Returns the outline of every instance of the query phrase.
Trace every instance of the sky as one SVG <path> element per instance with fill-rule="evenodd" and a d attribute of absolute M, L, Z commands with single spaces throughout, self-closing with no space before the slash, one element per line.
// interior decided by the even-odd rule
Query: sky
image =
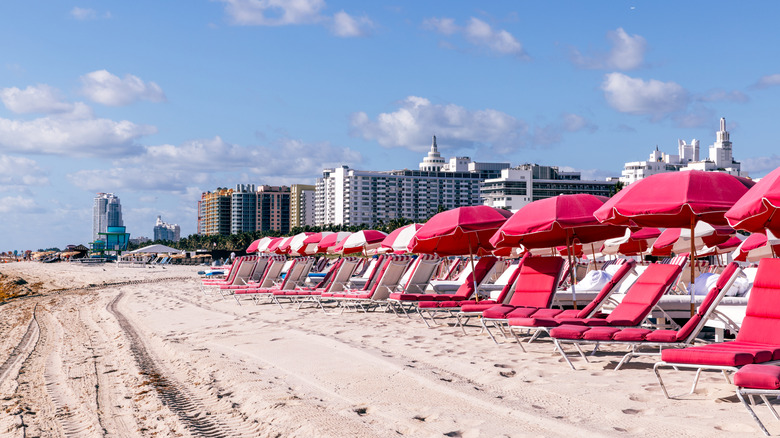
<path fill-rule="evenodd" d="M 132 237 L 152 236 L 156 217 L 180 225 L 183 237 L 197 231 L 197 201 L 202 192 L 243 184 L 313 184 L 324 168 L 343 165 L 362 170 L 415 169 L 429 148 L 434 134 L 443 157 L 464 156 L 484 162 L 534 163 L 578 171 L 588 180 L 619 176 L 625 162 L 643 160 L 655 149 L 677 154 L 677 140 L 700 140 L 703 155 L 714 140 L 721 116 L 726 118 L 735 158 L 755 178 L 780 166 L 775 128 L 780 100 L 780 32 L 776 24 L 780 2 L 686 1 L 359 1 L 311 0 L 27 1 L 1 1 L 0 7 L 0 251 L 48 248 L 90 242 L 93 200 L 97 192 L 112 192 L 121 199 L 125 224 Z"/>

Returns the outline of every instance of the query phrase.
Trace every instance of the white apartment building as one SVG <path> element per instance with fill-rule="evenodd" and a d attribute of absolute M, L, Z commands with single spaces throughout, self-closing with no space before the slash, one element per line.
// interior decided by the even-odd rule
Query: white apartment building
<path fill-rule="evenodd" d="M 124 226 L 123 222 L 120 199 L 112 193 L 98 193 L 94 199 L 93 210 L 93 217 L 92 240 L 93 242 L 99 239 L 99 233 L 103 233 L 107 232 L 107 227 Z"/>
<path fill-rule="evenodd" d="M 534 201 L 564 194 L 570 194 L 585 193 L 607 197 L 611 196 L 615 189 L 616 181 L 581 180 L 581 172 L 568 172 L 560 171 L 558 167 L 542 166 L 534 164 L 524 164 L 519 166 L 502 170 L 499 178 L 486 179 L 481 185 L 481 196 L 484 200 L 484 204 L 496 208 L 501 208 L 516 211 Z"/>
<path fill-rule="evenodd" d="M 317 225 L 335 224 L 354 225 L 366 224 L 370 226 L 400 218 L 424 221 L 441 210 L 447 210 L 463 206 L 481 205 L 479 186 L 481 181 L 500 175 L 501 170 L 510 167 L 509 163 L 477 163 L 466 157 L 454 157 L 447 162 L 440 157 L 435 136 L 430 151 L 418 166 L 419 170 L 365 171 L 351 169 L 347 166 L 324 169 L 322 178 L 317 179 L 315 221 Z"/>
<path fill-rule="evenodd" d="M 626 162 L 619 180 L 626 185 L 654 174 L 682 170 L 697 170 L 725 172 L 737 176 L 747 176 L 747 172 L 741 172 L 741 164 L 733 159 L 732 152 L 732 146 L 726 126 L 725 118 L 720 118 L 720 130 L 716 132 L 716 141 L 709 148 L 708 159 L 699 160 L 699 141 L 695 139 L 689 144 L 682 140 L 678 140 L 678 155 L 661 153 L 658 148 L 650 154 L 649 161 Z"/>
<path fill-rule="evenodd" d="M 176 242 L 180 241 L 180 226 L 177 224 L 169 224 L 162 221 L 161 216 L 158 216 L 153 230 L 154 241 L 164 240 Z"/>
<path fill-rule="evenodd" d="M 311 226 L 315 225 L 315 210 L 316 206 L 315 199 L 315 185 L 293 184 L 290 189 L 290 229 L 298 227 Z"/>

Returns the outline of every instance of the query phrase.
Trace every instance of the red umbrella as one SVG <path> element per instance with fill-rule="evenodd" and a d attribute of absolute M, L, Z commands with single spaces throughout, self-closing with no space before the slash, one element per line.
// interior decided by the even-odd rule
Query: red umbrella
<path fill-rule="evenodd" d="M 762 258 L 775 257 L 780 250 L 780 240 L 775 237 L 770 231 L 767 235 L 756 232 L 747 237 L 735 251 L 733 256 L 735 261 L 745 261 L 754 262 Z"/>
<path fill-rule="evenodd" d="M 387 237 L 386 233 L 376 230 L 361 230 L 350 235 L 342 240 L 333 250 L 333 252 L 344 254 L 349 254 L 366 253 L 371 250 L 377 249 L 382 241 Z"/>
<path fill-rule="evenodd" d="M 262 239 L 259 239 L 254 241 L 247 247 L 246 252 L 249 253 L 257 251 L 258 246 L 261 242 Z"/>
<path fill-rule="evenodd" d="M 353 233 L 349 232 L 327 232 L 326 235 L 324 231 L 318 244 L 318 252 L 328 252 L 332 248 L 336 246 L 340 242 L 347 237 Z"/>
<path fill-rule="evenodd" d="M 780 167 L 767 174 L 757 183 L 726 212 L 725 216 L 731 226 L 737 229 L 753 232 L 759 232 L 769 228 L 776 235 L 780 235 L 780 216 L 774 215 L 780 204 Z"/>
<path fill-rule="evenodd" d="M 564 245 L 569 249 L 574 241 L 585 244 L 621 236 L 625 233 L 625 227 L 600 223 L 593 215 L 598 208 L 604 205 L 606 198 L 585 194 L 574 194 L 552 197 L 532 202 L 521 208 L 504 223 L 489 242 L 497 247 L 522 245 L 527 248 L 540 248 Z M 570 255 L 570 272 L 572 286 L 575 282 L 574 268 Z M 576 297 L 573 303 L 576 309 Z"/>
<path fill-rule="evenodd" d="M 688 230 L 680 228 L 668 228 L 662 232 L 653 245 L 653 255 L 662 256 L 667 256 L 673 253 L 688 253 L 691 249 L 690 235 L 688 235 Z M 705 247 L 712 247 L 725 242 L 735 233 L 735 230 L 727 226 L 713 226 L 704 222 L 699 222 L 694 228 L 694 238 L 693 247 L 697 251 Z"/>
<path fill-rule="evenodd" d="M 422 224 L 416 223 L 415 223 L 394 229 L 380 244 L 381 247 L 389 251 L 396 253 L 404 253 L 408 251 L 408 245 L 416 233 L 422 226 Z"/>
<path fill-rule="evenodd" d="M 489 252 L 495 248 L 489 243 L 490 239 L 504 222 L 511 216 L 511 212 L 486 206 L 461 207 L 436 214 L 419 229 L 409 244 L 408 248 L 410 252 L 436 254 L 443 256 L 474 254 L 480 249 Z"/>
<path fill-rule="evenodd" d="M 270 253 L 286 254 L 287 249 L 282 248 L 284 244 L 289 242 L 292 237 L 283 237 L 270 243 L 266 251 Z"/>
<path fill-rule="evenodd" d="M 660 236 L 661 232 L 658 228 L 647 227 L 634 230 L 627 229 L 625 236 L 606 240 L 602 249 L 603 254 L 621 254 L 629 256 L 640 255 L 648 251 L 651 244 Z"/>
<path fill-rule="evenodd" d="M 511 215 L 511 212 L 486 206 L 475 206 L 461 207 L 436 214 L 419 229 L 409 244 L 408 248 L 410 252 L 419 253 L 437 254 L 441 256 L 462 255 L 469 254 L 473 272 L 473 256 L 481 251 L 486 254 L 495 249 L 489 241 L 492 236 Z M 476 281 L 476 276 L 472 276 L 475 282 L 474 287 L 475 293 L 477 288 Z"/>
<path fill-rule="evenodd" d="M 692 170 L 655 174 L 631 184 L 607 201 L 594 215 L 600 222 L 641 226 L 689 228 L 691 235 L 691 245 L 690 254 L 692 267 L 695 252 L 693 235 L 696 222 L 702 221 L 715 225 L 727 225 L 724 213 L 742 197 L 754 183 L 746 179 L 719 172 L 709 172 Z M 691 295 L 691 311 L 694 311 L 693 295 Z M 691 283 L 694 283 L 694 272 L 691 268 Z"/>

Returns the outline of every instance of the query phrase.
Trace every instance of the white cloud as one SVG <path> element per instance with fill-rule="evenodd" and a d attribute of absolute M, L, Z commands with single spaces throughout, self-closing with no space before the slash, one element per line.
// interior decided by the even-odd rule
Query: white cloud
<path fill-rule="evenodd" d="M 441 34 L 448 36 L 452 35 L 461 31 L 460 27 L 455 24 L 455 20 L 451 18 L 440 18 L 432 17 L 434 18 L 425 19 L 423 22 L 423 26 L 424 28 L 433 30 Z"/>
<path fill-rule="evenodd" d="M 86 8 L 74 7 L 70 12 L 70 14 L 73 18 L 81 21 L 94 20 L 100 18 L 111 18 L 110 12 L 106 12 L 101 15 L 95 10 L 90 8 Z"/>
<path fill-rule="evenodd" d="M 653 79 L 646 81 L 639 78 L 633 78 L 621 73 L 611 73 L 606 75 L 604 81 L 601 86 L 608 104 L 620 112 L 639 115 L 649 115 L 656 119 L 661 118 L 671 113 L 680 111 L 685 109 L 689 102 L 689 94 L 683 87 L 674 82 L 664 82 Z"/>
<path fill-rule="evenodd" d="M 773 74 L 771 75 L 767 75 L 760 78 L 753 86 L 753 88 L 763 89 L 774 86 L 780 85 L 780 74 Z"/>
<path fill-rule="evenodd" d="M 17 157 L 5 155 L 0 155 L 0 184 L 6 188 L 9 186 L 44 186 L 49 184 L 48 173 L 39 167 L 36 161 L 23 157 Z"/>
<path fill-rule="evenodd" d="M 767 157 L 758 157 L 744 158 L 740 160 L 742 164 L 742 170 L 750 173 L 751 177 L 755 177 L 762 176 L 779 167 L 780 167 L 780 156 L 774 154 Z"/>
<path fill-rule="evenodd" d="M 609 40 L 611 47 L 610 51 L 606 53 L 597 53 L 589 56 L 583 55 L 575 49 L 572 54 L 572 61 L 576 64 L 583 68 L 596 69 L 632 70 L 641 67 L 644 61 L 644 56 L 646 49 L 646 40 L 641 36 L 627 34 L 623 28 L 619 28 L 614 31 L 607 32 L 607 39 Z"/>
<path fill-rule="evenodd" d="M 137 125 L 129 121 L 116 121 L 91 117 L 90 111 L 82 104 L 76 104 L 74 112 L 55 116 L 49 116 L 27 121 L 0 118 L 0 151 L 76 156 L 98 156 L 109 157 L 136 153 L 139 147 L 133 141 L 142 136 L 156 133 L 156 127 L 145 125 Z"/>
<path fill-rule="evenodd" d="M 372 21 L 366 16 L 356 18 L 343 11 L 340 11 L 333 16 L 332 31 L 336 36 L 343 37 L 358 37 L 368 35 L 368 31 L 373 25 Z"/>
<path fill-rule="evenodd" d="M 322 168 L 345 164 L 354 164 L 362 161 L 360 154 L 348 148 L 336 147 L 327 143 L 308 144 L 298 140 L 282 139 L 268 146 L 245 147 L 225 142 L 219 136 L 214 138 L 189 141 L 178 146 L 164 145 L 146 147 L 145 154 L 116 161 L 116 167 L 108 170 L 83 170 L 68 175 L 69 181 L 86 190 L 151 190 L 185 192 L 194 185 L 207 186 L 221 180 L 217 175 L 235 175 L 242 172 L 257 175 L 261 183 L 267 183 L 270 178 L 299 181 L 303 178 L 314 178 L 321 174 Z"/>
<path fill-rule="evenodd" d="M 63 101 L 58 90 L 46 84 L 40 84 L 35 86 L 29 86 L 23 90 L 15 87 L 0 89 L 0 98 L 7 109 L 15 113 L 42 113 L 46 114 L 73 111 L 74 105 Z"/>
<path fill-rule="evenodd" d="M 595 132 L 598 128 L 596 125 L 579 115 L 571 113 L 565 113 L 560 116 L 559 120 L 544 126 L 535 127 L 533 131 L 533 143 L 541 146 L 556 144 L 561 142 L 563 138 L 563 134 L 567 132 L 571 133 L 582 131 Z"/>
<path fill-rule="evenodd" d="M 506 55 L 515 55 L 521 57 L 526 56 L 525 52 L 521 43 L 515 39 L 515 37 L 505 30 L 495 30 L 487 23 L 472 16 L 465 29 L 465 34 L 468 40 L 477 45 L 484 46 L 499 54 Z"/>
<path fill-rule="evenodd" d="M 39 213 L 44 210 L 30 197 L 22 196 L 10 196 L 8 197 L 0 198 L 0 214 L 9 214 L 32 213 Z"/>
<path fill-rule="evenodd" d="M 121 106 L 130 104 L 140 100 L 146 100 L 154 102 L 166 101 L 165 95 L 160 87 L 154 82 L 146 83 L 136 76 L 128 74 L 122 79 L 105 70 L 99 70 L 86 74 L 80 78 L 82 83 L 82 93 L 92 101 L 111 106 Z"/>
<path fill-rule="evenodd" d="M 475 17 L 471 17 L 468 23 L 463 27 L 458 26 L 453 18 L 439 18 L 433 17 L 424 20 L 422 24 L 423 28 L 431 30 L 446 36 L 452 36 L 458 34 L 462 35 L 469 43 L 478 47 L 483 47 L 494 53 L 501 55 L 509 55 L 516 56 L 523 59 L 529 59 L 522 45 L 512 34 L 505 30 L 496 30 L 489 24 Z M 453 46 L 448 41 L 443 45 L 447 47 Z"/>
<path fill-rule="evenodd" d="M 420 152 L 428 151 L 431 136 L 435 134 L 442 140 L 442 144 L 453 144 L 468 147 L 488 143 L 496 145 L 507 145 L 520 146 L 524 143 L 527 132 L 527 125 L 521 120 L 502 112 L 491 109 L 472 111 L 454 104 L 433 104 L 427 99 L 415 96 L 410 96 L 400 102 L 400 107 L 396 112 L 379 114 L 375 121 L 370 120 L 366 113 L 360 112 L 351 115 L 351 125 L 354 133 L 366 139 L 375 140 L 381 145 L 387 147 L 401 147 Z"/>
<path fill-rule="evenodd" d="M 225 10 L 234 24 L 246 25 L 276 26 L 314 23 L 322 19 L 320 12 L 325 6 L 324 0 L 219 0 L 226 4 Z"/>

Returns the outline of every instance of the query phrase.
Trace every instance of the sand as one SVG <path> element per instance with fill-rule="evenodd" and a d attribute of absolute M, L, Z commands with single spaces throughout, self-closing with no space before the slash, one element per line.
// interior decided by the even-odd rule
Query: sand
<path fill-rule="evenodd" d="M 546 340 L 526 345 L 527 353 L 511 342 L 496 344 L 474 326 L 467 333 L 444 323 L 429 330 L 418 317 L 407 318 L 381 312 L 328 315 L 310 306 L 297 310 L 295 306 L 259 305 L 202 293 L 196 273 L 199 267 L 173 266 L 142 269 L 26 262 L 0 265 L 0 273 L 42 283 L 39 292 L 0 306 L 0 436 L 19 437 L 103 436 L 342 437 L 504 437 L 609 436 L 680 437 L 755 436 L 761 433 L 736 398 L 733 387 L 718 373 L 704 373 L 696 393 L 675 401 L 665 399 L 652 371 L 653 358 L 638 358 L 618 372 L 612 370 L 623 353 L 616 349 L 592 358 L 589 364 L 575 357 L 576 371 L 570 369 Z M 665 381 L 673 393 L 686 393 L 694 373 L 666 370 Z M 780 433 L 780 425 L 759 408 L 771 432 Z"/>

